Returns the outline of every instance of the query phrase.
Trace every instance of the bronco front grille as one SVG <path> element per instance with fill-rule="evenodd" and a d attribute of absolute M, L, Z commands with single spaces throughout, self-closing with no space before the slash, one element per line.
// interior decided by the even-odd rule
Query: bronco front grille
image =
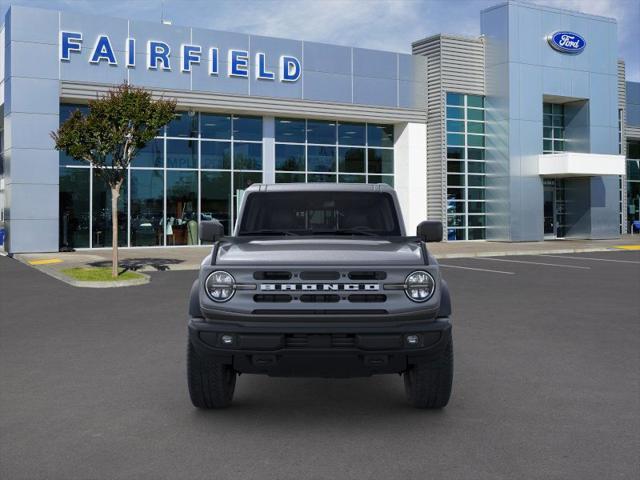
<path fill-rule="evenodd" d="M 348 300 L 353 303 L 381 303 L 386 302 L 387 298 L 386 295 L 380 294 L 353 294 L 348 296 Z"/>
<path fill-rule="evenodd" d="M 287 294 L 258 294 L 254 296 L 254 302 L 261 303 L 287 303 L 292 301 L 292 296 Z"/>
<path fill-rule="evenodd" d="M 256 271 L 253 275 L 254 279 L 259 280 L 289 280 L 292 276 L 291 272 L 287 271 Z"/>
<path fill-rule="evenodd" d="M 386 272 L 382 271 L 353 271 L 348 273 L 348 278 L 352 280 L 360 281 L 373 280 L 383 280 L 387 278 Z"/>
<path fill-rule="evenodd" d="M 283 317 L 284 316 L 317 315 L 379 315 L 383 315 L 388 314 L 388 311 L 384 309 L 254 309 L 251 314 L 258 315 L 266 315 Z"/>
<path fill-rule="evenodd" d="M 299 298 L 300 301 L 304 303 L 335 303 L 340 301 L 340 296 L 333 294 L 302 294 Z"/>
<path fill-rule="evenodd" d="M 303 280 L 323 280 L 327 281 L 332 280 L 337 280 L 341 277 L 340 272 L 334 271 L 324 271 L 321 270 L 317 271 L 302 271 L 299 276 Z"/>
<path fill-rule="evenodd" d="M 389 279 L 386 271 L 366 269 L 346 269 L 342 270 L 326 269 L 302 269 L 298 270 L 280 269 L 271 270 L 257 270 L 252 273 L 253 278 L 259 281 L 253 299 L 255 303 L 266 304 L 284 303 L 301 307 L 316 303 L 319 311 L 323 311 L 323 307 L 329 309 L 329 305 L 337 307 L 348 308 L 354 304 L 383 304 L 389 300 L 389 293 L 383 290 L 383 281 Z"/>
<path fill-rule="evenodd" d="M 355 335 L 351 334 L 287 334 L 285 337 L 285 346 L 288 348 L 351 348 L 355 347 L 356 343 Z"/>

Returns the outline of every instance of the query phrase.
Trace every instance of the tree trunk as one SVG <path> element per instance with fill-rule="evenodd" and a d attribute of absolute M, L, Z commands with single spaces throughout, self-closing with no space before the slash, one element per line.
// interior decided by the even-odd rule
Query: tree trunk
<path fill-rule="evenodd" d="M 118 200 L 120 193 L 120 189 L 122 182 L 118 182 L 117 185 L 111 186 L 112 206 L 111 204 L 112 224 L 112 278 L 116 279 L 118 276 Z"/>

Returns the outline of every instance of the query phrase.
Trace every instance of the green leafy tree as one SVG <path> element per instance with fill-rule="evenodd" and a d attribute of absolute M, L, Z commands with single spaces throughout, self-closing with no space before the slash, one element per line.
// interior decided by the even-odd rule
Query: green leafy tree
<path fill-rule="evenodd" d="M 154 99 L 149 91 L 123 83 L 97 99 L 89 102 L 89 112 L 85 115 L 77 110 L 51 135 L 55 142 L 55 148 L 76 159 L 87 162 L 93 166 L 96 173 L 105 180 L 111 190 L 112 220 L 112 275 L 115 279 L 118 275 L 118 198 L 129 167 L 139 151 L 158 134 L 159 129 L 171 121 L 174 115 L 176 106 L 176 100 Z"/>

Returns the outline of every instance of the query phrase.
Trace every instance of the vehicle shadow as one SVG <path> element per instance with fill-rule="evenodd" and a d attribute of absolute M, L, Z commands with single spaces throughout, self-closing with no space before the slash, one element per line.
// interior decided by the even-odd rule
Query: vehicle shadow
<path fill-rule="evenodd" d="M 229 408 L 217 410 L 194 410 L 193 415 L 198 421 L 207 424 L 211 421 L 218 425 L 222 423 L 250 425 L 256 423 L 277 427 L 289 428 L 298 426 L 302 428 L 318 430 L 346 425 L 361 426 L 367 429 L 376 424 L 388 426 L 390 421 L 410 420 L 417 415 L 437 418 L 445 415 L 446 410 L 420 410 L 409 405 L 405 398 L 403 381 L 402 377 L 395 375 L 374 376 L 369 378 L 340 379 L 273 378 L 247 375 L 239 376 L 233 404 Z"/>
<path fill-rule="evenodd" d="M 147 267 L 151 267 L 158 271 L 166 271 L 171 269 L 171 265 L 174 265 L 184 263 L 184 260 L 172 258 L 158 258 L 149 257 L 145 258 L 128 258 L 119 260 L 119 266 L 123 267 L 126 270 L 136 271 Z M 90 263 L 88 264 L 95 267 L 103 267 L 112 265 L 110 260 L 103 260 Z"/>

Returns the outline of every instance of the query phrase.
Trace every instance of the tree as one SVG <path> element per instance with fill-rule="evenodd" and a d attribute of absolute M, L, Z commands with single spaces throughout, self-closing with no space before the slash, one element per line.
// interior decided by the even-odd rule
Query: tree
<path fill-rule="evenodd" d="M 118 277 L 118 198 L 129 167 L 135 156 L 144 146 L 158 134 L 158 130 L 170 122 L 175 114 L 176 100 L 154 99 L 149 91 L 124 83 L 112 89 L 105 95 L 89 102 L 89 112 L 84 116 L 78 109 L 51 135 L 55 142 L 55 148 L 76 159 L 87 162 L 93 166 L 97 174 L 102 177 L 111 189 L 112 221 L 112 278 Z"/>

